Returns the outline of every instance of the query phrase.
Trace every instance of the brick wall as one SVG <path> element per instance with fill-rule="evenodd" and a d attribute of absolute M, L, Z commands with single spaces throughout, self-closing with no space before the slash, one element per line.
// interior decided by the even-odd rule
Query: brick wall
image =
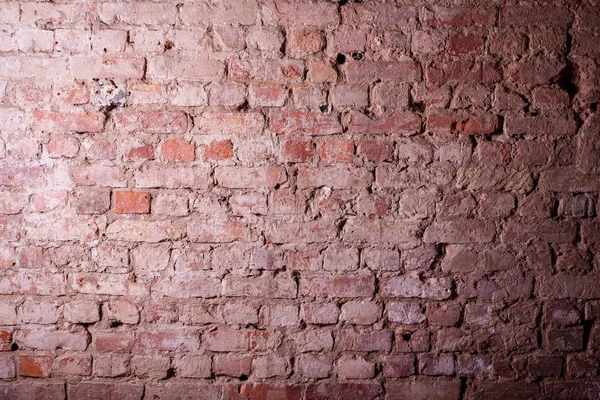
<path fill-rule="evenodd" d="M 361 400 L 599 399 L 600 343 L 600 115 L 600 6 L 595 0 L 542 2 L 488 1 L 339 1 L 228 0 L 103 2 L 94 0 L 78 3 L 60 0 L 51 2 L 0 1 L 0 399 L 22 400 L 327 399 Z"/>

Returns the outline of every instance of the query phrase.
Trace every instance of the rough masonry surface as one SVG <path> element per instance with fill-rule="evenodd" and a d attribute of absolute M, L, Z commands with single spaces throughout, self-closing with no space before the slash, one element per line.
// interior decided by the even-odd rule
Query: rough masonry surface
<path fill-rule="evenodd" d="M 516 1 L 342 0 L 46 1 L 0 1 L 0 399 L 20 400 L 331 399 L 355 400 L 600 399 L 600 4 L 595 0 Z"/>

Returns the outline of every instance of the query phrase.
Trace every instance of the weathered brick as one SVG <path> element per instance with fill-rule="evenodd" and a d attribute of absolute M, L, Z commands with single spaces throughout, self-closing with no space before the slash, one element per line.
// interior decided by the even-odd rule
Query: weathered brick
<path fill-rule="evenodd" d="M 317 274 L 308 274 L 300 279 L 300 291 L 304 296 L 327 297 L 371 297 L 375 290 L 375 285 L 374 278 L 369 275 L 341 275 L 339 274 L 334 276 Z"/>
<path fill-rule="evenodd" d="M 123 169 L 115 166 L 108 166 L 93 164 L 89 165 L 73 166 L 69 168 L 70 175 L 73 181 L 78 184 L 90 186 L 95 185 L 109 187 L 125 187 L 126 183 L 124 179 Z"/>
<path fill-rule="evenodd" d="M 222 295 L 228 297 L 244 297 L 249 296 L 269 298 L 296 298 L 297 292 L 297 284 L 293 279 L 284 277 L 273 278 L 267 277 L 242 277 L 228 276 L 223 279 L 221 290 Z"/>
<path fill-rule="evenodd" d="M 508 5 L 501 8 L 499 21 L 501 26 L 530 27 L 528 26 L 547 27 L 558 29 L 567 27 L 573 21 L 573 14 L 564 6 L 549 7 L 537 6 L 512 6 Z"/>
<path fill-rule="evenodd" d="M 492 64 L 486 62 L 473 64 L 468 61 L 454 61 L 450 62 L 438 62 L 426 67 L 426 79 L 429 84 L 438 85 L 449 83 L 493 83 L 501 81 L 501 72 Z"/>
<path fill-rule="evenodd" d="M 114 211 L 118 214 L 147 214 L 150 210 L 150 193 L 145 192 L 117 191 L 113 192 L 114 198 Z"/>
<path fill-rule="evenodd" d="M 137 337 L 137 344 L 140 348 L 164 351 L 191 351 L 199 349 L 200 340 L 200 336 L 199 332 L 176 329 L 172 330 L 165 330 L 138 332 Z"/>
<path fill-rule="evenodd" d="M 230 188 L 249 188 L 274 187 L 285 182 L 287 175 L 284 168 L 280 166 L 270 166 L 268 167 L 253 167 L 249 168 L 235 167 L 217 167 L 215 170 L 215 178 L 219 186 Z"/>
<path fill-rule="evenodd" d="M 180 140 L 167 140 L 162 143 L 161 148 L 162 156 L 163 160 L 168 161 L 194 161 L 196 157 L 195 152 L 195 148 L 194 144 L 186 141 Z"/>
<path fill-rule="evenodd" d="M 395 82 L 418 82 L 421 78 L 421 71 L 418 64 L 411 60 L 403 61 L 395 62 L 382 61 L 372 62 L 350 62 L 344 67 L 348 83 L 352 84 L 364 82 L 365 83 L 371 83 L 379 80 Z"/>
<path fill-rule="evenodd" d="M 306 400 L 323 400 L 338 397 L 350 400 L 373 400 L 379 397 L 381 390 L 380 385 L 375 383 L 321 383 L 317 384 L 311 384 L 306 387 Z"/>
<path fill-rule="evenodd" d="M 148 133 L 165 134 L 171 133 L 176 134 L 182 134 L 186 132 L 188 127 L 188 121 L 187 116 L 184 112 L 178 111 L 147 111 L 143 112 L 139 111 L 121 111 L 112 116 L 117 130 L 125 132 L 130 132 L 143 131 Z"/>
<path fill-rule="evenodd" d="M 330 167 L 322 167 L 316 168 L 304 167 L 300 167 L 298 173 L 297 182 L 298 188 L 311 188 L 323 186 L 328 186 L 335 189 L 347 189 L 367 187 L 371 185 L 373 178 L 371 172 L 365 169 L 339 166 L 332 166 Z"/>
<path fill-rule="evenodd" d="M 156 25 L 173 24 L 176 19 L 176 7 L 173 5 L 147 2 L 133 3 L 118 2 L 116 3 L 109 3 L 101 4 L 98 8 L 98 16 L 103 23 L 109 25 L 121 23 L 131 25 Z"/>
<path fill-rule="evenodd" d="M 23 377 L 46 378 L 50 377 L 52 366 L 54 360 L 54 356 L 30 355 L 20 355 L 17 360 L 18 368 L 18 374 Z"/>
<path fill-rule="evenodd" d="M 332 114 L 297 112 L 275 112 L 270 114 L 270 129 L 277 134 L 293 134 L 318 135 L 328 135 L 337 134 L 342 132 L 342 127 L 336 115 Z"/>
<path fill-rule="evenodd" d="M 342 237 L 349 243 L 388 244 L 395 244 L 400 247 L 409 248 L 415 248 L 420 242 L 417 238 L 417 232 L 420 224 L 416 221 L 406 220 L 376 219 L 364 219 L 352 217 L 347 220 L 342 233 Z"/>
<path fill-rule="evenodd" d="M 82 351 L 86 349 L 89 340 L 87 331 L 53 331 L 31 330 L 20 330 L 15 333 L 15 341 L 21 349 L 46 350 L 55 350 L 59 348 L 66 350 Z"/>
<path fill-rule="evenodd" d="M 460 381 L 454 381 L 420 382 L 416 380 L 415 382 L 399 383 L 385 383 L 386 394 L 386 400 L 425 400 L 434 397 L 443 400 L 456 400 L 460 398 Z"/>
<path fill-rule="evenodd" d="M 175 240 L 181 238 L 184 234 L 184 230 L 180 225 L 174 224 L 169 221 L 159 221 L 128 220 L 124 219 L 115 221 L 108 226 L 105 233 L 108 238 L 112 240 L 118 240 L 138 242 L 159 242 L 165 240 Z"/>
<path fill-rule="evenodd" d="M 266 229 L 266 237 L 268 242 L 277 244 L 280 243 L 306 243 L 327 242 L 337 235 L 337 229 L 333 221 L 323 220 L 315 220 L 317 221 L 299 222 L 283 222 L 273 221 L 269 223 Z"/>
<path fill-rule="evenodd" d="M 140 384 L 123 382 L 116 383 L 108 382 L 83 381 L 76 384 L 67 384 L 67 392 L 68 398 L 78 400 L 88 399 L 98 400 L 108 398 L 117 398 L 125 400 L 141 400 L 144 390 L 144 386 Z"/>

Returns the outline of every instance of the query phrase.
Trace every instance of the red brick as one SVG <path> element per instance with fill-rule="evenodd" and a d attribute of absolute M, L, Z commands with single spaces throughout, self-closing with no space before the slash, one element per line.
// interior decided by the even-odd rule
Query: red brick
<path fill-rule="evenodd" d="M 141 400 L 143 395 L 144 389 L 143 385 L 134 383 L 120 382 L 105 382 L 83 381 L 81 382 L 67 385 L 67 394 L 69 399 L 80 400 L 97 400 L 115 398 L 113 399 L 132 400 Z"/>
<path fill-rule="evenodd" d="M 498 129 L 499 121 L 497 116 L 489 114 L 467 116 L 469 115 L 462 116 L 443 114 L 432 114 L 427 116 L 427 130 L 431 132 L 449 134 L 480 135 L 489 135 L 493 133 Z"/>
<path fill-rule="evenodd" d="M 283 161 L 288 162 L 305 162 L 311 160 L 315 153 L 315 147 L 311 140 L 295 140 L 291 139 L 281 141 L 281 157 Z"/>
<path fill-rule="evenodd" d="M 262 114 L 258 113 L 205 113 L 200 116 L 194 117 L 195 131 L 201 134 L 213 134 L 218 133 L 222 135 L 249 136 L 254 136 L 258 135 L 262 132 L 264 125 L 264 118 Z"/>
<path fill-rule="evenodd" d="M 194 161 L 196 157 L 195 156 L 195 148 L 194 144 L 183 140 L 168 140 L 162 142 L 161 148 L 163 160 L 168 161 Z"/>
<path fill-rule="evenodd" d="M 501 73 L 494 65 L 485 62 L 472 64 L 470 61 L 455 61 L 451 62 L 438 62 L 426 67 L 426 76 L 428 84 L 439 85 L 449 83 L 493 83 L 501 81 Z"/>
<path fill-rule="evenodd" d="M 381 389 L 379 384 L 375 383 L 320 383 L 307 385 L 305 397 L 306 400 L 325 400 L 338 397 L 348 400 L 374 400 L 379 398 Z"/>
<path fill-rule="evenodd" d="M 216 375 L 221 375 L 235 377 L 240 377 L 244 375 L 249 376 L 251 372 L 252 358 L 251 356 L 247 356 L 231 354 L 224 354 L 222 355 L 215 355 L 213 359 L 213 368 Z"/>
<path fill-rule="evenodd" d="M 168 167 L 156 164 L 147 164 L 134 174 L 135 181 L 137 187 L 144 188 L 169 188 L 171 189 L 182 188 L 207 189 L 212 181 L 210 174 L 210 168 L 206 166 L 182 167 Z"/>
<path fill-rule="evenodd" d="M 65 382 L 47 381 L 36 383 L 29 381 L 15 382 L 4 382 L 0 383 L 0 390 L 6 398 L 17 400 L 26 400 L 33 399 L 46 400 L 65 399 Z"/>
<path fill-rule="evenodd" d="M 492 8 L 463 6 L 449 7 L 434 6 L 426 9 L 423 16 L 423 22 L 429 25 L 440 26 L 471 27 L 474 25 L 489 27 L 494 25 L 496 21 L 496 10 Z"/>
<path fill-rule="evenodd" d="M 18 370 L 19 376 L 26 377 L 43 378 L 47 378 L 51 375 L 52 364 L 54 360 L 54 356 L 26 355 L 20 355 L 18 358 Z"/>
<path fill-rule="evenodd" d="M 519 84 L 533 85 L 542 84 L 550 84 L 559 78 L 562 70 L 565 68 L 565 64 L 553 59 L 546 60 L 542 59 L 535 59 L 537 60 L 526 62 L 510 64 L 507 69 L 508 78 L 513 82 Z"/>
<path fill-rule="evenodd" d="M 560 377 L 563 369 L 563 358 L 556 356 L 537 356 L 529 359 L 528 366 L 528 371 L 531 376 L 536 377 Z"/>
<path fill-rule="evenodd" d="M 8 330 L 0 330 L 0 351 L 9 351 L 11 350 L 12 338 L 12 332 Z M 7 315 L 2 315 L 5 316 Z M 9 322 L 11 321 L 6 321 Z"/>
<path fill-rule="evenodd" d="M 513 222 L 505 226 L 502 236 L 503 242 L 522 243 L 531 240 L 546 243 L 572 243 L 576 234 L 576 226 L 570 221 L 558 221 L 542 220 L 534 224 L 527 222 Z"/>
<path fill-rule="evenodd" d="M 370 276 L 366 275 L 362 276 L 350 275 L 338 275 L 334 276 L 315 274 L 306 274 L 300 281 L 300 291 L 305 296 L 328 297 L 370 297 L 374 291 L 374 279 Z"/>
<path fill-rule="evenodd" d="M 419 354 L 418 358 L 419 366 L 419 373 L 423 375 L 440 376 L 449 376 L 454 375 L 455 369 L 454 358 L 452 354 L 441 354 L 425 353 L 423 354 Z"/>
<path fill-rule="evenodd" d="M 98 160 L 114 160 L 116 157 L 116 146 L 114 143 L 104 140 L 95 140 L 93 141 L 88 141 L 84 142 L 85 155 L 87 159 Z"/>
<path fill-rule="evenodd" d="M 381 135 L 387 133 L 401 134 L 407 136 L 417 133 L 421 130 L 421 119 L 418 114 L 400 113 L 394 113 L 376 118 L 371 118 L 364 114 L 357 112 L 351 112 L 346 116 L 345 123 L 348 127 L 348 131 L 355 134 L 364 134 Z"/>
<path fill-rule="evenodd" d="M 246 351 L 250 348 L 249 335 L 247 331 L 243 330 L 216 330 L 207 333 L 204 337 L 204 344 L 207 350 L 215 352 L 237 352 Z"/>
<path fill-rule="evenodd" d="M 290 26 L 300 26 L 305 25 L 310 26 L 323 27 L 338 24 L 339 18 L 336 5 L 327 3 L 305 4 L 300 5 L 292 2 L 280 2 L 276 4 L 276 9 L 280 23 Z"/>
<path fill-rule="evenodd" d="M 216 160 L 224 160 L 229 159 L 233 157 L 233 146 L 230 140 L 224 140 L 220 141 L 214 141 L 207 145 L 201 146 L 202 155 L 205 159 Z"/>
<path fill-rule="evenodd" d="M 422 281 L 416 278 L 398 276 L 383 279 L 381 283 L 383 288 L 381 289 L 383 297 L 414 298 L 420 298 L 436 300 L 448 299 L 451 295 L 451 281 L 446 278 L 429 278 Z"/>
<path fill-rule="evenodd" d="M 524 55 L 527 49 L 527 39 L 526 35 L 511 28 L 505 28 L 507 29 L 502 29 L 492 34 L 489 38 L 489 47 L 492 54 L 505 57 L 507 55 L 515 56 Z"/>
<path fill-rule="evenodd" d="M 406 220 L 376 219 L 364 219 L 353 217 L 348 219 L 342 233 L 344 240 L 350 243 L 367 243 L 371 244 L 380 243 L 396 244 L 401 248 L 405 246 L 409 248 L 413 248 L 421 242 L 417 240 L 417 222 Z"/>
<path fill-rule="evenodd" d="M 260 383 L 256 384 L 242 384 L 239 388 L 239 392 L 244 399 L 252 400 L 269 399 L 271 398 L 278 399 L 300 400 L 302 392 L 302 385 L 285 385 Z"/>
<path fill-rule="evenodd" d="M 93 343 L 94 347 L 97 352 L 109 352 L 128 353 L 132 350 L 135 343 L 133 335 L 125 333 L 113 332 L 98 332 L 93 335 Z"/>
<path fill-rule="evenodd" d="M 3 355 L 0 359 L 0 377 L 3 379 L 10 379 L 15 378 L 16 373 L 14 359 L 12 353 L 7 355 Z"/>
<path fill-rule="evenodd" d="M 415 374 L 415 359 L 413 355 L 399 355 L 395 356 L 384 356 L 381 358 L 381 362 L 383 369 L 383 373 L 384 377 L 391 378 L 407 377 Z"/>
<path fill-rule="evenodd" d="M 317 83 L 334 82 L 337 80 L 338 74 L 336 70 L 333 65 L 333 61 L 322 60 L 315 58 L 309 59 L 307 69 L 308 67 L 307 79 L 312 83 Z"/>
<path fill-rule="evenodd" d="M 328 163 L 352 163 L 354 158 L 354 145 L 352 140 L 339 139 L 341 140 L 328 140 L 319 144 L 319 155 L 322 160 Z"/>
<path fill-rule="evenodd" d="M 286 53 L 292 57 L 303 57 L 310 54 L 318 52 L 325 46 L 325 38 L 323 32 L 317 29 L 311 28 L 300 29 L 291 31 L 286 42 Z"/>
<path fill-rule="evenodd" d="M 451 54 L 458 55 L 468 55 L 477 54 L 482 52 L 484 43 L 484 39 L 481 35 L 471 34 L 461 35 L 457 34 L 449 36 L 448 44 L 449 50 Z"/>
<path fill-rule="evenodd" d="M 393 62 L 383 61 L 362 61 L 358 62 L 348 61 L 344 66 L 347 82 L 350 84 L 365 82 L 363 83 L 371 83 L 378 80 L 396 82 L 417 82 L 421 80 L 421 71 L 419 65 L 412 61 L 397 61 Z"/>
<path fill-rule="evenodd" d="M 65 355 L 59 356 L 54 360 L 53 373 L 56 376 L 90 376 L 92 372 L 92 355 L 87 355 L 76 354 L 74 355 Z"/>
<path fill-rule="evenodd" d="M 188 121 L 187 116 L 184 112 L 178 111 L 120 111 L 112 116 L 115 124 L 115 128 L 119 131 L 126 132 L 131 132 L 142 131 L 147 133 L 160 134 L 165 133 L 182 134 L 186 132 L 188 127 Z"/>
<path fill-rule="evenodd" d="M 386 395 L 385 400 L 425 400 L 433 398 L 441 400 L 458 400 L 461 396 L 460 381 L 443 381 L 418 381 L 402 383 L 385 383 Z"/>
<path fill-rule="evenodd" d="M 384 352 L 389 352 L 392 345 L 392 332 L 388 330 L 361 333 L 347 328 L 339 333 L 337 342 L 341 349 L 348 351 L 369 352 L 373 351 Z"/>
<path fill-rule="evenodd" d="M 342 132 L 342 127 L 336 115 L 331 114 L 296 112 L 275 112 L 270 115 L 270 129 L 277 134 L 293 134 L 318 135 L 328 135 L 337 134 Z"/>
<path fill-rule="evenodd" d="M 329 167 L 312 168 L 310 167 L 300 167 L 298 171 L 297 183 L 298 187 L 302 189 L 326 186 L 336 189 L 343 189 L 364 188 L 370 186 L 373 180 L 372 175 L 368 170 L 361 168 L 357 168 L 341 166 L 331 166 Z"/>
<path fill-rule="evenodd" d="M 76 105 L 85 104 L 89 102 L 89 91 L 84 83 L 72 82 L 74 83 L 65 83 L 58 87 L 55 87 L 54 96 L 59 97 L 61 102 L 68 104 Z"/>
<path fill-rule="evenodd" d="M 555 29 L 566 28 L 573 20 L 573 14 L 564 6 L 557 5 L 556 7 L 534 6 L 514 6 L 508 5 L 501 7 L 500 13 L 500 26 L 528 27 L 533 26 L 555 28 Z"/>
<path fill-rule="evenodd" d="M 357 151 L 358 155 L 364 157 L 366 160 L 374 162 L 380 162 L 389 160 L 392 156 L 394 148 L 392 143 L 385 141 L 366 140 L 358 142 Z"/>
<path fill-rule="evenodd" d="M 205 384 L 197 382 L 176 381 L 170 382 L 155 382 L 149 383 L 145 386 L 144 397 L 148 397 L 153 399 L 160 400 L 192 399 L 197 398 L 201 400 L 206 399 L 206 400 L 219 399 L 221 398 L 222 387 L 220 385 L 210 384 Z"/>
<path fill-rule="evenodd" d="M 155 153 L 154 146 L 151 144 L 139 142 L 127 142 L 123 143 L 122 147 L 123 157 L 125 161 L 150 160 L 155 159 Z"/>
<path fill-rule="evenodd" d="M 15 95 L 17 104 L 25 106 L 37 106 L 49 103 L 51 100 L 51 85 L 44 83 L 20 83 L 15 88 Z"/>
<path fill-rule="evenodd" d="M 283 276 L 275 278 L 259 276 L 255 277 L 226 277 L 223 279 L 221 292 L 223 296 L 230 297 L 241 297 L 252 296 L 262 298 L 270 298 L 289 299 L 296 298 L 297 292 L 297 286 L 295 281 L 287 277 Z"/>
<path fill-rule="evenodd" d="M 96 185 L 108 187 L 125 187 L 125 182 L 123 176 L 123 171 L 120 167 L 91 164 L 92 165 L 74 166 L 70 167 L 69 171 L 72 179 L 75 183 L 83 185 Z"/>
<path fill-rule="evenodd" d="M 116 191 L 114 194 L 114 211 L 119 214 L 145 214 L 150 212 L 150 201 L 151 197 L 149 192 L 145 192 Z"/>
<path fill-rule="evenodd" d="M 105 116 L 100 113 L 62 113 L 42 111 L 34 111 L 32 127 L 39 130 L 54 132 L 60 131 L 71 132 L 82 132 L 97 133 L 102 131 L 104 127 Z"/>
<path fill-rule="evenodd" d="M 199 332 L 192 331 L 174 330 L 166 330 L 138 332 L 137 337 L 138 348 L 162 351 L 193 351 L 198 349 L 200 344 L 200 336 Z"/>
<path fill-rule="evenodd" d="M 287 180 L 287 175 L 285 169 L 281 166 L 255 167 L 233 167 L 225 166 L 215 168 L 215 178 L 219 186 L 229 188 L 248 188 L 275 187 L 283 183 Z"/>
<path fill-rule="evenodd" d="M 276 84 L 268 84 L 253 84 L 248 87 L 248 102 L 251 107 L 280 107 L 284 105 L 288 95 L 288 91 L 284 86 Z"/>

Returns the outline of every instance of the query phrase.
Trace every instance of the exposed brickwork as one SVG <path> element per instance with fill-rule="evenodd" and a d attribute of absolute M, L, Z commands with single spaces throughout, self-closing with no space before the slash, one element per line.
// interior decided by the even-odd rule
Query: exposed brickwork
<path fill-rule="evenodd" d="M 600 3 L 595 0 L 512 1 L 326 0 L 63 1 L 0 1 L 0 399 L 229 400 L 361 400 L 600 399 L 600 32 Z"/>

